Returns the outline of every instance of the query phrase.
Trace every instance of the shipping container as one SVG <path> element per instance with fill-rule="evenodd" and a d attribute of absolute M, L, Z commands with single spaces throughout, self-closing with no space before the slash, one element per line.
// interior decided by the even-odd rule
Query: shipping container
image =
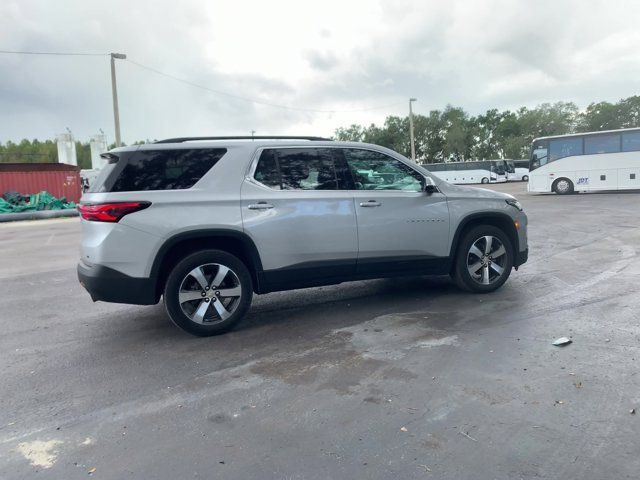
<path fill-rule="evenodd" d="M 25 195 L 33 194 L 46 191 L 59 198 L 64 196 L 68 201 L 79 202 L 81 194 L 80 167 L 72 165 L 57 163 L 0 163 L 0 196 L 9 191 L 15 191 Z"/>

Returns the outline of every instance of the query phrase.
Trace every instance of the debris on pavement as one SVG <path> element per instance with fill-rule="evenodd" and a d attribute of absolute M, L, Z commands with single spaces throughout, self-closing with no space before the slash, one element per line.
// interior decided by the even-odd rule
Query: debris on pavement
<path fill-rule="evenodd" d="M 566 337 L 561 337 L 557 339 L 553 342 L 554 347 L 555 346 L 564 346 L 569 344 L 573 342 L 572 341 L 570 338 Z"/>
<path fill-rule="evenodd" d="M 96 467 L 92 467 L 92 468 L 88 470 L 88 474 L 91 475 L 96 472 L 97 468 Z"/>
<path fill-rule="evenodd" d="M 478 440 L 472 437 L 467 433 L 461 430 L 459 430 L 459 433 L 466 437 L 475 442 Z"/>
<path fill-rule="evenodd" d="M 405 428 L 404 426 L 400 428 L 400 431 L 405 432 L 407 432 L 408 431 L 406 427 Z"/>
<path fill-rule="evenodd" d="M 634 414 L 636 413 L 635 408 L 632 408 L 629 413 L 633 415 Z"/>

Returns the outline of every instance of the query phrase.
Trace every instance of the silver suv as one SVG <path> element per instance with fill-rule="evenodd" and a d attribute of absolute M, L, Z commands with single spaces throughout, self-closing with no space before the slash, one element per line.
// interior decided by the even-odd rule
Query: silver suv
<path fill-rule="evenodd" d="M 313 137 L 198 137 L 170 139 L 150 144 L 118 148 L 103 155 L 108 162 L 79 206 L 83 232 L 78 277 L 94 300 L 145 305 L 156 304 L 162 295 L 167 313 L 178 326 L 195 335 L 208 336 L 226 331 L 240 321 L 250 308 L 252 295 L 366 279 L 421 274 L 450 275 L 461 288 L 475 292 L 492 292 L 504 284 L 513 269 L 527 261 L 527 219 L 517 199 L 503 193 L 448 184 L 396 152 L 376 145 L 334 141 Z"/>

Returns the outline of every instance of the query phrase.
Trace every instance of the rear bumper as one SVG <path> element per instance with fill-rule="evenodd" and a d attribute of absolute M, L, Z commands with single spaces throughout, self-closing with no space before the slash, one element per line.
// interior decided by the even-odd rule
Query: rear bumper
<path fill-rule="evenodd" d="M 140 278 L 132 277 L 111 268 L 99 265 L 90 266 L 80 262 L 77 267 L 78 278 L 80 283 L 89 293 L 93 301 L 100 301 L 141 305 L 152 305 L 158 303 L 159 297 L 156 292 L 156 283 L 154 278 Z"/>
<path fill-rule="evenodd" d="M 528 247 L 526 250 L 518 252 L 518 253 L 515 259 L 514 266 L 518 267 L 527 262 L 528 258 Z"/>

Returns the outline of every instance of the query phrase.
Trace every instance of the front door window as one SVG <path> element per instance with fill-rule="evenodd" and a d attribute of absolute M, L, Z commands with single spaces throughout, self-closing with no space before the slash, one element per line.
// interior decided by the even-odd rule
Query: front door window
<path fill-rule="evenodd" d="M 356 190 L 382 190 L 411 191 L 418 192 L 422 190 L 424 180 L 423 176 L 398 160 L 378 152 L 362 149 L 343 149 L 344 155 L 354 180 Z"/>

